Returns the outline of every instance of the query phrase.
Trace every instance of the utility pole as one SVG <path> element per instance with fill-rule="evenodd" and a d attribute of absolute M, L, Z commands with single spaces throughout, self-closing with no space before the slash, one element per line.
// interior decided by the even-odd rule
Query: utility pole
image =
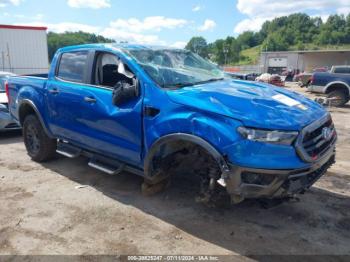
<path fill-rule="evenodd" d="M 3 71 L 7 71 L 5 69 L 5 55 L 4 51 L 1 51 L 2 57 L 2 65 Z"/>
<path fill-rule="evenodd" d="M 8 41 L 7 44 L 7 53 L 9 64 L 10 72 L 14 73 L 12 71 L 11 59 L 10 55 L 10 51 Z"/>
<path fill-rule="evenodd" d="M 225 44 L 223 47 L 224 57 L 225 55 L 225 61 L 224 62 L 226 66 L 227 64 L 227 57 L 229 50 Z"/>

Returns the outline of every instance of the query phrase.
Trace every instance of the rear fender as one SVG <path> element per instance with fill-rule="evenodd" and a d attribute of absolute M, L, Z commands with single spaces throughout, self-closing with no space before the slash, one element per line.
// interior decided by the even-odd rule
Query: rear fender
<path fill-rule="evenodd" d="M 29 113 L 34 112 L 38 118 L 47 135 L 51 138 L 53 138 L 52 134 L 48 127 L 45 116 L 46 109 L 45 104 L 45 89 L 41 89 L 39 93 L 35 88 L 29 86 L 22 86 L 18 92 L 16 101 L 17 109 L 15 113 L 15 116 L 22 126 L 25 116 Z"/>

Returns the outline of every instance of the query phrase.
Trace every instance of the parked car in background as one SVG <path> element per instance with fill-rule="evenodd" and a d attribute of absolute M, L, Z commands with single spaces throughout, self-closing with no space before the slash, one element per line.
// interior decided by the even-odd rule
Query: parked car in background
<path fill-rule="evenodd" d="M 287 69 L 281 73 L 281 76 L 283 76 L 285 82 L 289 82 L 293 81 L 294 77 L 300 73 L 300 70 L 298 69 Z"/>
<path fill-rule="evenodd" d="M 6 94 L 5 85 L 6 81 L 8 80 L 10 76 L 15 76 L 14 74 L 7 72 L 0 72 L 0 131 L 5 131 L 9 130 L 18 129 L 20 128 L 18 124 L 14 120 L 9 113 L 8 106 L 8 99 Z"/>
<path fill-rule="evenodd" d="M 306 87 L 310 84 L 313 73 L 304 72 L 294 76 L 293 80 L 294 82 L 298 82 L 299 86 L 302 87 Z"/>
<path fill-rule="evenodd" d="M 314 73 L 312 77 L 310 86 L 308 88 L 309 91 L 317 93 L 326 93 L 331 105 L 340 107 L 345 105 L 350 99 L 350 66 L 333 66 L 329 72 L 320 72 Z"/>
<path fill-rule="evenodd" d="M 350 74 L 350 65 L 343 65 L 339 66 L 332 66 L 331 70 L 329 71 L 330 73 L 341 74 Z"/>
<path fill-rule="evenodd" d="M 5 90 L 5 86 L 4 86 L 7 79 L 8 81 L 9 77 L 14 76 L 15 76 L 15 74 L 8 72 L 0 71 L 0 90 Z"/>
<path fill-rule="evenodd" d="M 46 78 L 22 76 L 10 78 L 8 87 L 11 112 L 23 127 L 24 142 L 29 155 L 34 161 L 41 162 L 48 160 L 58 153 L 73 158 L 83 155 L 89 159 L 89 166 L 114 176 L 126 170 L 145 178 L 144 190 L 167 183 L 171 177 L 180 173 L 197 182 L 200 199 L 205 202 L 225 192 L 230 195 L 234 204 L 250 198 L 289 198 L 310 188 L 327 170 L 335 161 L 336 131 L 330 115 L 322 106 L 296 93 L 264 83 L 227 79 L 223 71 L 199 56 L 187 50 L 134 45 L 99 44 L 68 47 L 58 50 L 51 64 L 50 72 Z"/>
<path fill-rule="evenodd" d="M 310 85 L 312 76 L 315 72 L 327 72 L 329 68 L 323 67 L 319 68 L 315 68 L 312 73 L 310 72 L 303 72 L 294 76 L 293 80 L 294 82 L 298 82 L 300 87 L 307 87 Z"/>
<path fill-rule="evenodd" d="M 225 72 L 225 76 L 229 78 L 245 80 L 250 81 L 255 81 L 255 79 L 261 74 L 253 73 L 246 73 L 230 72 Z"/>

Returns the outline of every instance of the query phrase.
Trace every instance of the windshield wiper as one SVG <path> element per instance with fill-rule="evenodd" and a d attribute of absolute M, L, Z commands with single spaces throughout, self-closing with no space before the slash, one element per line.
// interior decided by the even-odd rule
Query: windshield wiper
<path fill-rule="evenodd" d="M 221 81 L 225 79 L 223 78 L 211 78 L 213 79 L 204 80 L 206 81 L 201 81 L 194 83 L 194 85 L 198 85 L 212 82 Z"/>
<path fill-rule="evenodd" d="M 195 84 L 196 83 L 192 83 L 188 82 L 189 83 L 183 83 L 167 84 L 163 84 L 162 87 L 165 88 L 180 88 L 190 86 L 194 86 Z"/>
<path fill-rule="evenodd" d="M 208 83 L 217 81 L 221 81 L 225 79 L 223 78 L 214 78 L 207 80 L 203 81 L 195 82 L 194 83 L 190 82 L 170 84 L 165 84 L 161 86 L 164 88 L 179 88 L 193 86 Z"/>

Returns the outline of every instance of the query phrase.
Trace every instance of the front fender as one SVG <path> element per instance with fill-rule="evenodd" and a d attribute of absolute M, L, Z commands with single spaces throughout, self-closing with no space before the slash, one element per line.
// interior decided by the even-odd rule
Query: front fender
<path fill-rule="evenodd" d="M 174 142 L 179 141 L 185 141 L 190 142 L 199 146 L 207 151 L 215 160 L 220 168 L 222 173 L 228 172 L 229 170 L 228 164 L 224 158 L 213 146 L 203 139 L 197 136 L 192 135 L 183 133 L 173 133 L 175 134 L 170 134 L 162 137 L 157 140 L 151 147 L 147 155 L 145 160 L 144 171 L 146 177 L 151 177 L 152 168 L 151 165 L 153 159 L 155 155 L 163 145 Z"/>
<path fill-rule="evenodd" d="M 177 106 L 166 113 L 162 113 L 158 116 L 150 119 L 146 118 L 145 121 L 145 173 L 147 173 L 148 167 L 148 163 L 152 158 L 152 152 L 163 143 L 172 140 L 185 140 L 197 144 L 205 149 L 219 162 L 222 169 L 225 168 L 224 163 L 224 159 L 228 152 L 226 152 L 228 145 L 232 145 L 236 141 L 240 139 L 239 135 L 235 130 L 242 125 L 239 121 L 228 118 L 220 115 L 207 113 L 188 111 L 188 108 L 181 106 Z"/>

